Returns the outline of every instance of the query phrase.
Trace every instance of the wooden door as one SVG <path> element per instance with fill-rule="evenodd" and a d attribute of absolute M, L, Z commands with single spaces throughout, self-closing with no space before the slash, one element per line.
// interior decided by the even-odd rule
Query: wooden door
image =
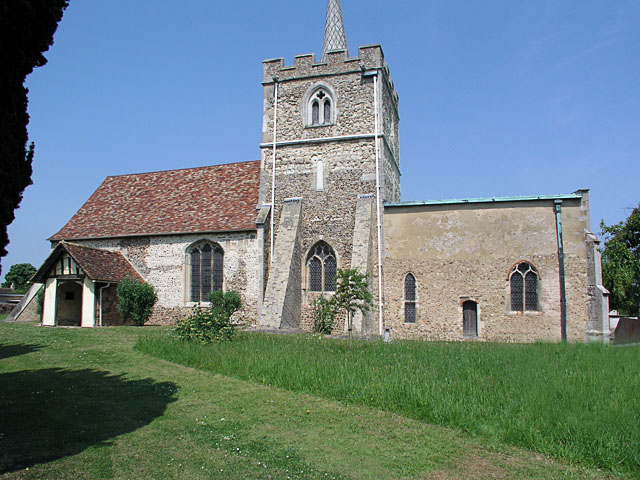
<path fill-rule="evenodd" d="M 463 333 L 464 337 L 477 337 L 477 304 L 472 301 L 466 301 L 463 305 Z"/>

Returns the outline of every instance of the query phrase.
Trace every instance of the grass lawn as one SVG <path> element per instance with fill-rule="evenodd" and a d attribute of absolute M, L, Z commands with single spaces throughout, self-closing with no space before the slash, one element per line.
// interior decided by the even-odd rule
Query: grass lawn
<path fill-rule="evenodd" d="M 348 342 L 314 336 L 295 336 L 243 334 L 234 342 L 212 345 L 187 344 L 164 335 L 153 335 L 141 338 L 136 348 L 161 358 L 208 371 L 295 391 L 392 412 L 426 422 L 455 428 L 494 441 L 530 449 L 545 455 L 615 472 L 625 472 L 640 475 L 640 348 L 576 344 L 519 344 L 395 342 L 389 346 L 379 342 L 354 342 L 350 349 Z"/>
<path fill-rule="evenodd" d="M 138 337 L 148 335 L 149 329 L 131 327 L 100 329 L 56 329 L 5 323 L 0 325 L 0 479 L 106 479 L 110 478 L 157 479 L 288 479 L 455 479 L 464 478 L 579 479 L 614 478 L 609 474 L 585 467 L 570 465 L 526 451 L 367 406 L 355 405 L 233 378 L 156 359 L 133 350 Z"/>
<path fill-rule="evenodd" d="M 0 321 L 1 321 L 5 320 L 8 315 L 9 314 L 4 314 L 0 313 Z"/>

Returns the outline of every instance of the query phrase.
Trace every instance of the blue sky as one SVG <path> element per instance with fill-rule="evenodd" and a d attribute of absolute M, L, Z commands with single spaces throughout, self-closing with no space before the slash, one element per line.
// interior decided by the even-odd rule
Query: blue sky
<path fill-rule="evenodd" d="M 341 0 L 350 54 L 355 57 L 359 45 L 381 43 L 400 97 L 402 194 L 404 201 L 449 198 L 568 193 L 580 188 L 591 188 L 592 227 L 596 232 L 601 218 L 610 223 L 624 219 L 640 199 L 640 0 L 431 0 L 392 2 L 377 0 Z M 297 54 L 321 51 L 326 0 L 302 1 L 288 0 L 229 2 L 202 0 L 125 0 L 93 1 L 71 0 L 47 57 L 50 62 L 29 76 L 30 138 L 37 143 L 33 180 L 10 228 L 9 255 L 2 259 L 3 273 L 14 263 L 30 262 L 38 267 L 49 253 L 47 238 L 61 228 L 107 176 L 259 159 L 262 99 L 261 60 L 281 56 L 290 65 Z"/>

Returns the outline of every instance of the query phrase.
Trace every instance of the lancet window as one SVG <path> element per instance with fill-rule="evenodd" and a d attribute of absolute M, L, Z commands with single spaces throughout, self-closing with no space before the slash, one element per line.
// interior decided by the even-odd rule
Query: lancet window
<path fill-rule="evenodd" d="M 412 273 L 408 273 L 405 277 L 404 286 L 404 319 L 405 323 L 415 323 L 417 315 L 417 294 L 416 296 L 417 285 L 415 277 Z"/>

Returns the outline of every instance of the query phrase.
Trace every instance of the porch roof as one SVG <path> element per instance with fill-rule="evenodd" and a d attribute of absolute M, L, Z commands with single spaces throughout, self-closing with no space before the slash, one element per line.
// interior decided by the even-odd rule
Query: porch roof
<path fill-rule="evenodd" d="M 121 253 L 100 249 L 82 246 L 66 242 L 60 242 L 57 246 L 34 275 L 31 281 L 42 283 L 46 280 L 48 274 L 54 266 L 57 260 L 66 252 L 79 266 L 89 279 L 96 281 L 116 283 L 125 278 L 129 277 L 140 281 L 144 281 L 144 279 Z"/>

